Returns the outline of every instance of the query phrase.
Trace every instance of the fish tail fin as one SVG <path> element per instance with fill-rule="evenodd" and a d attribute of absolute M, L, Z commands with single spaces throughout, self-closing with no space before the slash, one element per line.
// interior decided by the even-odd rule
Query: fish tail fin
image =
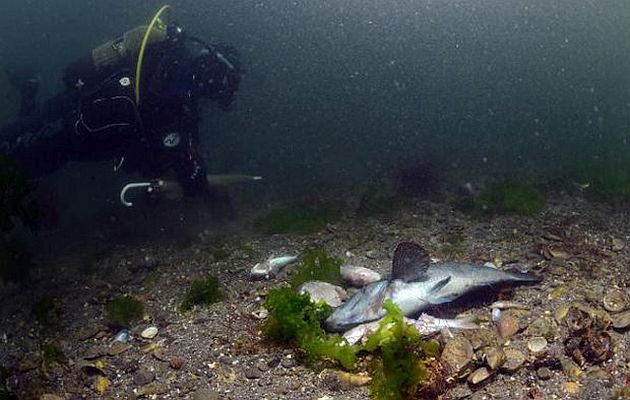
<path fill-rule="evenodd" d="M 542 278 L 531 273 L 525 272 L 506 272 L 510 281 L 519 282 L 529 282 L 534 283 L 541 282 Z"/>

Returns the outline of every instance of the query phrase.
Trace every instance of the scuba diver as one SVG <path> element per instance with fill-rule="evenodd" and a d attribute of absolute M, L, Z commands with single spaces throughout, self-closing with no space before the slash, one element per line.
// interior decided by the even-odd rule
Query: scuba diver
<path fill-rule="evenodd" d="M 40 105 L 36 104 L 38 82 L 22 69 L 11 68 L 7 70 L 11 82 L 20 90 L 22 97 L 18 120 L 4 127 L 0 133 L 0 151 L 12 158 L 27 179 L 34 179 L 50 173 L 72 160 L 114 160 L 114 169 L 141 173 L 149 182 L 126 185 L 157 190 L 165 181 L 161 179 L 172 170 L 185 196 L 213 193 L 206 178 L 205 166 L 199 150 L 200 102 L 207 99 L 215 102 L 225 111 L 233 102 L 241 77 L 234 50 L 226 46 L 215 46 L 188 35 L 176 24 L 162 24 L 158 13 L 149 26 L 140 26 L 127 32 L 119 38 L 94 48 L 90 55 L 69 65 L 63 72 L 64 90 Z M 121 193 L 121 201 L 128 206 L 123 194 L 127 187 Z"/>

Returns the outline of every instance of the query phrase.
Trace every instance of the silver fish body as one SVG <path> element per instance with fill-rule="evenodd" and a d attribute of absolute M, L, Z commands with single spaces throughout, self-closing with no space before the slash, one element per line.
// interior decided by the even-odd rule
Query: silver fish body
<path fill-rule="evenodd" d="M 272 257 L 268 258 L 265 262 L 261 263 L 257 263 L 250 271 L 250 277 L 253 279 L 269 279 L 275 277 L 280 270 L 285 266 L 294 262 L 297 260 L 297 256 L 282 256 L 278 257 Z"/>
<path fill-rule="evenodd" d="M 529 274 L 508 272 L 473 264 L 453 262 L 428 263 L 428 256 L 407 253 L 420 250 L 414 248 L 414 244 L 404 243 L 399 244 L 413 247 L 400 250 L 401 256 L 395 253 L 392 280 L 384 280 L 373 283 L 361 289 L 343 305 L 335 310 L 325 322 L 326 329 L 335 332 L 342 332 L 360 324 L 380 319 L 386 314 L 382 307 L 384 300 L 392 300 L 401 310 L 405 316 L 413 316 L 433 304 L 440 304 L 452 301 L 474 289 L 505 282 L 538 282 L 539 278 Z"/>
<path fill-rule="evenodd" d="M 379 281 L 382 279 L 381 275 L 377 272 L 365 267 L 358 266 L 349 264 L 345 264 L 340 267 L 340 272 L 343 280 L 352 286 L 357 287 L 363 287 L 371 283 Z"/>

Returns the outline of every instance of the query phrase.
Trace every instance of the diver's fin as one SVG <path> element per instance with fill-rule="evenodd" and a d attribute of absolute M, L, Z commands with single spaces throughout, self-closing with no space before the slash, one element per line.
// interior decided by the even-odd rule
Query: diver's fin
<path fill-rule="evenodd" d="M 451 276 L 449 276 L 445 278 L 436 283 L 430 290 L 430 293 L 434 293 L 438 291 L 444 287 L 444 286 L 450 282 L 451 278 Z"/>
<path fill-rule="evenodd" d="M 392 272 L 391 279 L 400 279 L 406 282 L 415 281 L 421 281 L 426 280 L 427 277 L 426 272 L 430 262 L 429 254 L 418 244 L 410 242 L 401 242 L 395 249 L 392 265 Z"/>

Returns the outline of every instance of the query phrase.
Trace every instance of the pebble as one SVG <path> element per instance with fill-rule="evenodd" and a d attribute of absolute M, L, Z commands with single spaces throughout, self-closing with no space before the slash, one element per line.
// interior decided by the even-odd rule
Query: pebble
<path fill-rule="evenodd" d="M 487 365 L 492 369 L 496 369 L 502 365 L 506 361 L 505 353 L 499 348 L 493 346 L 488 348 L 484 349 L 484 354 Z"/>
<path fill-rule="evenodd" d="M 270 367 L 269 363 L 265 362 L 264 360 L 260 360 L 257 364 L 257 367 L 261 372 L 265 372 L 269 370 L 270 368 Z"/>
<path fill-rule="evenodd" d="M 257 368 L 252 368 L 247 368 L 244 372 L 245 377 L 248 379 L 259 379 L 262 375 L 261 371 Z"/>
<path fill-rule="evenodd" d="M 294 359 L 286 357 L 281 360 L 281 365 L 285 368 L 291 368 L 295 366 L 296 364 Z"/>
<path fill-rule="evenodd" d="M 154 396 L 162 394 L 167 393 L 169 390 L 168 386 L 160 382 L 152 382 L 142 386 L 134 391 L 135 395 L 139 397 L 146 396 Z"/>
<path fill-rule="evenodd" d="M 274 368 L 281 364 L 281 360 L 278 358 L 272 358 L 267 364 L 268 367 L 270 368 Z"/>
<path fill-rule="evenodd" d="M 618 314 L 613 315 L 611 318 L 613 327 L 617 329 L 622 329 L 627 328 L 630 324 L 630 311 L 625 311 Z"/>
<path fill-rule="evenodd" d="M 487 379 L 490 375 L 489 371 L 484 367 L 480 367 L 482 368 L 479 368 L 469 375 L 467 381 L 472 385 L 476 385 Z"/>
<path fill-rule="evenodd" d="M 525 335 L 532 337 L 537 337 L 541 336 L 550 341 L 554 341 L 560 335 L 557 323 L 552 318 L 548 317 L 539 317 L 533 321 L 525 330 Z"/>
<path fill-rule="evenodd" d="M 627 290 L 622 289 L 618 288 L 611 288 L 606 291 L 603 300 L 604 308 L 610 312 L 616 313 L 624 311 L 630 309 L 630 297 L 628 294 Z"/>
<path fill-rule="evenodd" d="M 538 336 L 540 337 L 533 337 L 528 340 L 527 346 L 530 352 L 535 353 L 539 353 L 545 350 L 547 346 L 547 341 L 544 337 Z"/>
<path fill-rule="evenodd" d="M 220 399 L 220 395 L 217 391 L 209 389 L 203 388 L 204 389 L 200 389 L 195 392 L 192 398 L 194 400 L 218 400 Z"/>
<path fill-rule="evenodd" d="M 516 371 L 522 367 L 526 359 L 525 355 L 519 351 L 514 349 L 506 349 L 504 352 L 506 357 L 506 361 L 501 368 L 502 369 L 509 373 Z"/>
<path fill-rule="evenodd" d="M 542 368 L 538 368 L 536 372 L 537 376 L 540 380 L 549 380 L 553 375 L 553 373 L 549 368 L 545 367 L 540 367 Z"/>
<path fill-rule="evenodd" d="M 613 238 L 612 241 L 612 250 L 615 251 L 620 251 L 624 249 L 625 247 L 625 242 L 621 239 L 617 238 Z"/>
<path fill-rule="evenodd" d="M 143 368 L 135 373 L 133 377 L 133 381 L 135 385 L 139 386 L 143 386 L 152 382 L 155 380 L 155 374 L 147 369 Z"/>
<path fill-rule="evenodd" d="M 114 342 L 107 350 L 107 354 L 110 356 L 115 356 L 123 353 L 130 349 L 132 347 L 130 344 L 126 343 L 118 342 Z"/>
<path fill-rule="evenodd" d="M 169 366 L 174 369 L 177 370 L 181 370 L 186 363 L 186 359 L 184 357 L 178 356 L 172 356 L 169 361 Z"/>
<path fill-rule="evenodd" d="M 473 355 L 473 349 L 472 345 L 468 339 L 462 337 L 458 337 L 447 342 L 442 353 L 441 358 L 442 361 L 449 366 L 451 371 L 458 376 L 465 375 L 467 367 L 469 366 L 472 361 Z"/>
<path fill-rule="evenodd" d="M 151 339 L 155 338 L 158 332 L 158 328 L 154 326 L 152 326 L 143 330 L 140 335 L 141 335 L 142 338 L 147 339 Z"/>
<path fill-rule="evenodd" d="M 519 319 L 510 312 L 503 312 L 497 322 L 497 326 L 498 332 L 502 339 L 506 339 L 511 337 L 516 334 L 519 330 Z"/>
<path fill-rule="evenodd" d="M 303 294 L 308 293 L 312 302 L 316 302 L 322 301 L 334 308 L 339 307 L 346 299 L 348 297 L 346 291 L 341 287 L 326 282 L 318 281 L 312 281 L 302 284 L 297 290 L 299 294 Z"/>

